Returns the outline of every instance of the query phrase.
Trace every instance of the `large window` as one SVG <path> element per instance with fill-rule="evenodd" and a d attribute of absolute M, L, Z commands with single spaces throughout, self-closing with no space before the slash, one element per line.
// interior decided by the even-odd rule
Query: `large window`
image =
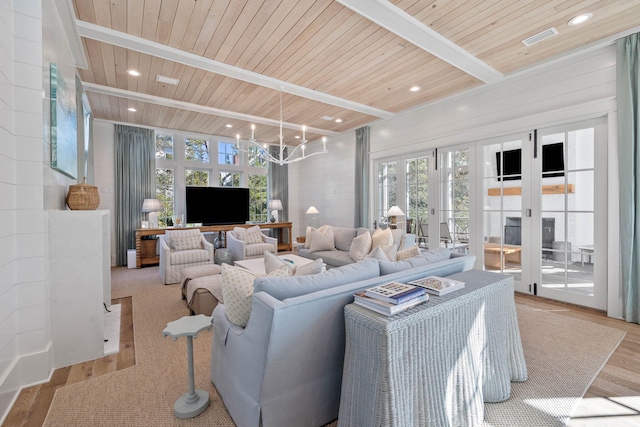
<path fill-rule="evenodd" d="M 220 137 L 187 134 L 177 131 L 173 133 L 165 131 L 156 133 L 156 179 L 157 197 L 164 203 L 164 211 L 159 214 L 160 226 L 171 226 L 171 215 L 186 215 L 185 196 L 185 186 L 215 186 L 244 187 L 250 189 L 250 221 L 264 222 L 268 220 L 266 207 L 267 171 L 267 163 L 261 156 L 259 147 L 238 148 L 235 141 Z"/>
<path fill-rule="evenodd" d="M 442 153 L 441 158 L 440 172 L 441 192 L 441 240 L 443 244 L 455 242 L 469 242 L 469 149 L 460 149 Z"/>

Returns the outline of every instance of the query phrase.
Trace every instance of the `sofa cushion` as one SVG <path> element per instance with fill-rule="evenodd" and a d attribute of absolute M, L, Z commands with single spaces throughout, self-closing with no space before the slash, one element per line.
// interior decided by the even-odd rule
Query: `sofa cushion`
<path fill-rule="evenodd" d="M 312 262 L 307 264 L 295 267 L 294 276 L 304 276 L 309 275 L 318 274 L 326 270 L 323 259 L 319 258 Z"/>
<path fill-rule="evenodd" d="M 384 261 L 392 261 L 389 257 L 385 252 L 380 246 L 376 246 L 366 257 L 367 258 L 372 258 Z"/>
<path fill-rule="evenodd" d="M 333 250 L 327 251 L 322 251 L 310 253 L 308 249 L 299 250 L 299 255 L 314 260 L 322 258 L 328 266 L 337 267 L 345 265 L 351 264 L 355 261 L 350 257 L 349 252 Z"/>
<path fill-rule="evenodd" d="M 333 227 L 334 239 L 334 245 L 337 250 L 349 251 L 353 241 L 356 236 L 357 230 L 356 228 Z"/>
<path fill-rule="evenodd" d="M 295 297 L 322 290 L 379 276 L 379 272 L 378 261 L 374 259 L 365 259 L 363 261 L 328 270 L 320 274 L 287 278 L 265 277 L 257 278 L 254 283 L 255 292 L 264 291 L 279 300 Z"/>
<path fill-rule="evenodd" d="M 393 236 L 391 232 L 391 229 L 387 228 L 388 229 L 376 229 L 372 237 L 372 248 L 379 246 L 383 248 L 393 245 Z"/>
<path fill-rule="evenodd" d="M 316 230 L 311 230 L 311 244 L 309 250 L 310 253 L 321 251 L 333 250 L 335 248 L 334 243 L 334 234 L 332 228 L 328 227 L 324 231 Z"/>
<path fill-rule="evenodd" d="M 360 261 L 365 258 L 367 254 L 371 252 L 372 245 L 372 241 L 370 233 L 363 233 L 353 239 L 349 250 L 349 254 L 351 258 L 355 261 Z"/>
<path fill-rule="evenodd" d="M 232 231 L 233 236 L 238 240 L 244 242 L 246 238 L 246 235 L 247 229 L 243 227 L 234 227 Z"/>
<path fill-rule="evenodd" d="M 379 261 L 381 275 L 385 275 L 394 273 L 425 265 L 429 263 L 424 257 L 420 256 L 415 256 L 415 257 L 407 259 L 395 261 Z"/>
<path fill-rule="evenodd" d="M 193 249 L 189 250 L 177 251 L 172 251 L 169 257 L 170 263 L 172 265 L 177 265 L 193 263 L 200 262 L 209 261 L 209 251 L 202 249 Z"/>
<path fill-rule="evenodd" d="M 170 248 L 177 251 L 181 251 L 195 249 L 202 249 L 201 236 L 195 235 L 181 235 L 177 236 L 170 237 Z"/>
<path fill-rule="evenodd" d="M 400 250 L 398 250 L 397 255 L 397 261 L 399 261 L 413 257 L 421 254 L 418 245 L 414 245 L 406 249 Z"/>
<path fill-rule="evenodd" d="M 232 266 L 228 264 L 222 264 L 222 292 L 227 314 L 229 321 L 241 327 L 245 327 L 251 315 L 252 301 L 254 282 L 257 276 L 248 270 L 240 267 Z M 291 276 L 292 272 L 286 265 L 275 270 L 268 275 L 273 276 L 283 276 L 281 277 Z"/>
<path fill-rule="evenodd" d="M 260 243 L 258 244 L 254 244 L 245 246 L 245 256 L 248 258 L 258 257 L 266 251 L 271 252 L 275 250 L 273 245 L 269 243 Z"/>
<path fill-rule="evenodd" d="M 445 260 L 451 258 L 451 249 L 445 248 L 439 248 L 431 250 L 422 253 L 421 255 L 431 263 L 440 261 Z"/>

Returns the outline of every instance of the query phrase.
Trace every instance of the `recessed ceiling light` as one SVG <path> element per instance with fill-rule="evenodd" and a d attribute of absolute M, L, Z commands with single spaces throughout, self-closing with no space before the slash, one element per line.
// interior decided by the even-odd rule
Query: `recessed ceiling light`
<path fill-rule="evenodd" d="M 342 123 L 343 121 L 343 119 L 338 118 L 334 120 L 336 121 L 334 122 L 338 123 Z"/>
<path fill-rule="evenodd" d="M 226 124 L 225 127 L 230 128 L 234 127 L 233 126 L 232 124 Z"/>
<path fill-rule="evenodd" d="M 419 91 L 422 88 L 419 86 L 414 86 L 410 88 L 410 91 L 415 92 Z"/>
<path fill-rule="evenodd" d="M 573 26 L 575 26 L 583 23 L 587 21 L 592 18 L 593 14 L 591 13 L 584 13 L 586 14 L 582 14 L 575 17 L 569 21 L 568 25 Z"/>
<path fill-rule="evenodd" d="M 178 79 L 173 78 L 165 76 L 159 75 L 157 75 L 156 79 L 158 82 L 170 84 L 174 85 L 178 85 L 179 81 Z"/>
<path fill-rule="evenodd" d="M 130 107 L 129 106 L 128 111 L 132 112 L 136 112 L 137 111 L 134 107 Z"/>
<path fill-rule="evenodd" d="M 295 138 L 296 139 L 300 139 L 300 136 L 296 135 Z"/>
<path fill-rule="evenodd" d="M 130 69 L 126 71 L 129 75 L 134 76 L 136 77 L 141 75 L 142 74 L 138 71 L 133 69 Z"/>

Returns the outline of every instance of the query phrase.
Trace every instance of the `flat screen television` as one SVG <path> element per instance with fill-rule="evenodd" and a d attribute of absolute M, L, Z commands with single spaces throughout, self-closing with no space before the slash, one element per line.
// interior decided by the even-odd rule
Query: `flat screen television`
<path fill-rule="evenodd" d="M 498 181 L 505 180 L 520 180 L 522 167 L 521 160 L 521 149 L 514 149 L 496 153 L 497 177 Z M 543 178 L 564 176 L 564 159 L 563 142 L 548 144 L 542 146 L 542 174 Z M 501 169 L 502 161 L 504 159 L 504 167 Z"/>
<path fill-rule="evenodd" d="M 202 187 L 186 186 L 186 223 L 201 223 L 205 225 L 236 224 L 245 224 L 249 219 L 249 188 L 227 187 Z"/>

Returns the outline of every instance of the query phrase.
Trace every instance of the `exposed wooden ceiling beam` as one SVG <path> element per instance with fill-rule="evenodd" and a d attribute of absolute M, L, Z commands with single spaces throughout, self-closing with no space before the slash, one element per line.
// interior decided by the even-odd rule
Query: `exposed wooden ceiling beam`
<path fill-rule="evenodd" d="M 457 45 L 439 34 L 387 0 L 336 0 L 341 4 L 358 14 L 446 62 L 486 83 L 491 83 L 499 81 L 503 78 L 502 74 Z"/>
<path fill-rule="evenodd" d="M 327 104 L 381 118 L 392 118 L 393 113 L 304 87 L 266 76 L 187 52 L 158 43 L 83 21 L 76 20 L 80 36 L 122 47 L 211 72 L 288 93 Z"/>
<path fill-rule="evenodd" d="M 261 124 L 278 127 L 280 124 L 279 120 L 272 119 L 256 116 L 199 105 L 171 99 L 105 86 L 91 83 L 83 82 L 83 87 L 86 91 L 100 94 L 128 99 L 185 110 L 245 121 L 257 124 Z M 306 131 L 323 135 L 334 136 L 340 134 L 338 132 L 307 126 Z M 282 122 L 283 128 L 295 130 L 301 130 L 301 125 L 288 122 Z"/>

